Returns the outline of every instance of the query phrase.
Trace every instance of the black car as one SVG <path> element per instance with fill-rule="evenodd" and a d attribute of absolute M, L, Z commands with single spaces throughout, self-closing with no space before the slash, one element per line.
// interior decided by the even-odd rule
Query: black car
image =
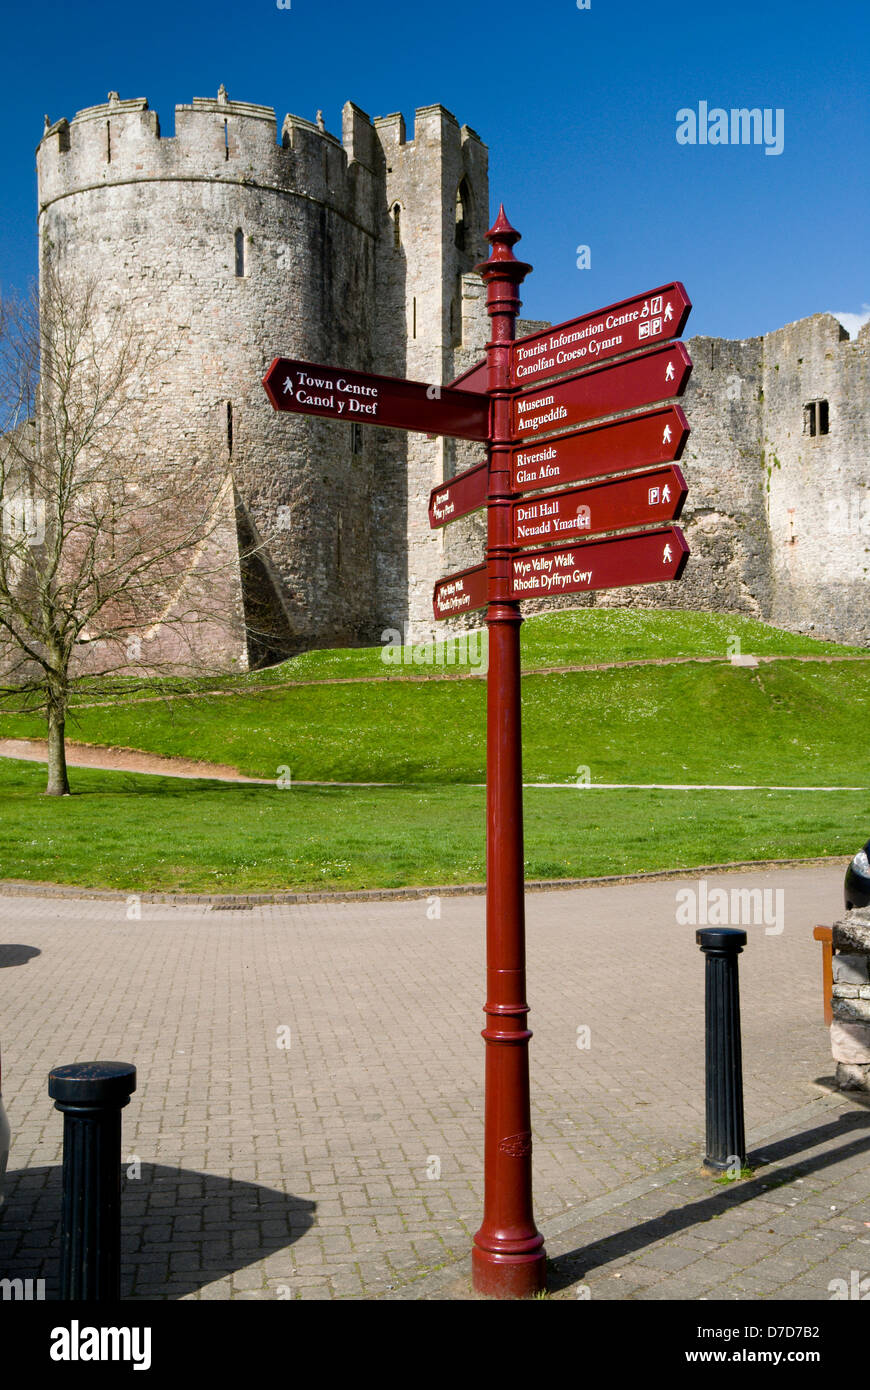
<path fill-rule="evenodd" d="M 870 858 L 870 840 L 854 857 L 850 863 L 846 873 L 844 888 L 845 906 L 847 910 L 870 905 Z"/>

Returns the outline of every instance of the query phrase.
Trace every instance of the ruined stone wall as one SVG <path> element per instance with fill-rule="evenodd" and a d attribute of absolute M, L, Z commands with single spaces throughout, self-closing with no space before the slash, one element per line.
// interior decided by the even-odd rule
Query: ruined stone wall
<path fill-rule="evenodd" d="M 870 429 L 867 422 L 870 393 L 870 326 L 864 326 L 854 343 L 831 315 L 817 315 L 768 334 L 764 340 L 764 467 L 769 478 L 768 515 L 772 562 L 770 616 L 773 623 L 849 642 L 870 642 L 870 613 L 868 581 L 870 574 Z M 827 401 L 828 433 L 811 435 L 807 406 L 822 400 Z"/>
<path fill-rule="evenodd" d="M 854 644 L 870 644 L 870 450 L 868 446 L 868 402 L 870 398 L 870 325 L 863 328 L 854 343 L 831 315 L 816 315 L 759 338 L 737 341 L 697 337 L 686 341 L 694 369 L 682 402 L 692 430 L 680 463 L 690 490 L 681 520 L 692 554 L 681 582 L 525 602 L 525 614 L 571 608 L 612 607 L 684 608 L 745 614 L 793 630 Z M 452 526 L 449 570 L 477 563 L 482 552 L 480 517 Z M 828 433 L 809 435 L 805 408 L 816 400 L 828 403 Z"/>

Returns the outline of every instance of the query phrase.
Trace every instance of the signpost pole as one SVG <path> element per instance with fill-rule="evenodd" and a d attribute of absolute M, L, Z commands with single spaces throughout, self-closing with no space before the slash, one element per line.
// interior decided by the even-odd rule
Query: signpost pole
<path fill-rule="evenodd" d="M 487 973 L 486 1026 L 482 1034 L 486 1042 L 484 1216 L 472 1250 L 473 1287 L 482 1294 L 504 1298 L 522 1298 L 544 1289 L 546 1261 L 543 1237 L 536 1229 L 532 1207 L 532 1153 L 526 1003 L 520 665 L 520 605 L 510 599 L 512 553 L 510 376 L 511 350 L 519 307 L 518 286 L 532 267 L 516 259 L 512 248 L 519 238 L 502 209 L 488 235 L 491 257 L 476 268 L 487 285 L 487 308 L 492 328 L 487 352 L 488 391 L 492 404 L 488 507 L 489 664 L 487 691 Z"/>

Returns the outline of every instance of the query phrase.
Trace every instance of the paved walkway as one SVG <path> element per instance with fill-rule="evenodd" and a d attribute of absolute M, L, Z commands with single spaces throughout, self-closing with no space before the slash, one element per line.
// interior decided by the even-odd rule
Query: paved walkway
<path fill-rule="evenodd" d="M 0 1223 L 0 1277 L 44 1277 L 55 1294 L 61 1122 L 46 1094 L 50 1066 L 98 1057 L 135 1061 L 140 1085 L 124 1115 L 125 1295 L 142 1298 L 468 1298 L 467 1253 L 481 1214 L 483 909 L 481 898 L 254 907 L 247 910 L 0 896 L 0 1010 L 4 1095 L 14 1133 L 7 1207 Z M 676 896 L 687 880 L 589 887 L 528 897 L 536 1210 L 553 1263 L 554 1298 L 830 1298 L 829 1281 L 870 1272 L 870 1114 L 857 1099 L 829 1094 L 819 1083 L 833 1071 L 822 1010 L 819 950 L 811 928 L 838 915 L 842 898 L 842 865 L 710 875 L 710 886 L 783 890 L 782 932 L 748 925 L 750 942 L 741 959 L 747 1123 L 750 1143 L 765 1159 L 752 1180 L 727 1187 L 697 1176 L 703 1141 L 703 963 L 691 926 L 676 924 Z"/>

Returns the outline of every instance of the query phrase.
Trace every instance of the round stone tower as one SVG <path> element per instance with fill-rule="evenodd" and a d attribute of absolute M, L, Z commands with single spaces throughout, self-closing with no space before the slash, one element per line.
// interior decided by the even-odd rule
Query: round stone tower
<path fill-rule="evenodd" d="M 460 318 L 461 283 L 482 247 L 488 212 L 485 147 L 441 108 L 426 108 L 416 160 L 394 117 L 375 123 L 348 102 L 341 142 L 317 124 L 287 115 L 279 139 L 273 109 L 230 100 L 222 87 L 217 97 L 177 107 L 174 137 L 161 139 L 158 117 L 145 100 L 109 100 L 48 126 L 37 151 L 41 271 L 51 263 L 68 283 L 96 279 L 105 309 L 120 307 L 154 353 L 141 425 L 154 449 L 183 469 L 186 454 L 206 447 L 223 457 L 235 488 L 236 578 L 239 650 L 225 655 L 256 664 L 309 647 L 379 641 L 382 627 L 409 619 L 415 580 L 438 577 L 438 540 L 424 535 L 425 506 L 416 495 L 439 483 L 451 466 L 449 450 L 394 432 L 272 412 L 260 379 L 276 354 L 401 375 L 408 366 L 426 366 L 426 380 L 447 381 L 486 340 L 484 315 L 464 343 Z M 413 531 L 423 560 L 408 560 Z"/>

